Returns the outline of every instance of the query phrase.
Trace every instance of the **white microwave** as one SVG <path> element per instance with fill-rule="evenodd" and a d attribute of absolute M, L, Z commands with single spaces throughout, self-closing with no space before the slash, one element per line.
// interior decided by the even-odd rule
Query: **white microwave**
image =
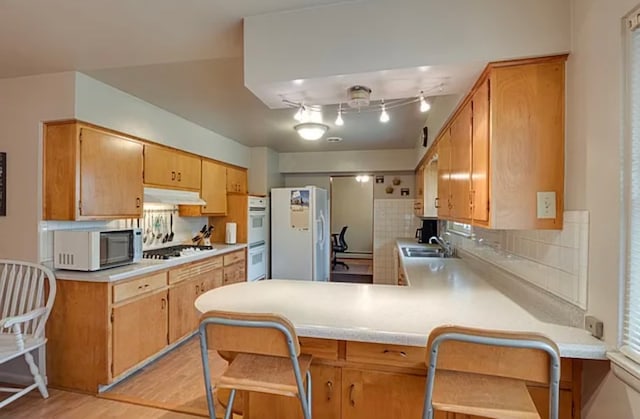
<path fill-rule="evenodd" d="M 142 230 L 138 228 L 131 229 L 117 229 L 113 230 L 101 229 L 63 230 L 54 231 L 54 268 L 59 269 L 86 271 L 94 271 L 128 264 L 140 261 L 142 257 Z"/>

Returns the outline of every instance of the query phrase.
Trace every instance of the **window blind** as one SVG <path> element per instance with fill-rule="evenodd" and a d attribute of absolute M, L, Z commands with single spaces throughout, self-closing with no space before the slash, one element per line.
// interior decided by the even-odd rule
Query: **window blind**
<path fill-rule="evenodd" d="M 638 20 L 638 14 L 634 14 L 629 23 L 630 36 L 628 58 L 628 65 L 629 101 L 628 99 L 630 130 L 629 141 L 630 159 L 627 164 L 631 164 L 626 171 L 628 178 L 627 198 L 628 208 L 627 230 L 628 234 L 627 249 L 627 265 L 625 283 L 625 297 L 623 343 L 621 351 L 636 362 L 640 363 L 640 27 Z"/>

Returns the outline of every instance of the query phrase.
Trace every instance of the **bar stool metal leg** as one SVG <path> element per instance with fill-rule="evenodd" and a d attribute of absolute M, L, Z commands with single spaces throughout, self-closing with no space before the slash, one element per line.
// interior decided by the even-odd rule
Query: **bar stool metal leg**
<path fill-rule="evenodd" d="M 225 413 L 225 419 L 231 419 L 233 415 L 233 406 L 235 398 L 236 393 L 236 389 L 231 389 L 227 407 Z"/>
<path fill-rule="evenodd" d="M 206 391 L 208 410 L 210 419 L 215 419 L 215 408 L 213 398 L 213 388 L 211 384 L 211 378 L 208 354 L 208 348 L 205 327 L 206 329 L 206 324 L 201 324 L 199 329 L 202 365 L 203 365 L 204 384 Z"/>

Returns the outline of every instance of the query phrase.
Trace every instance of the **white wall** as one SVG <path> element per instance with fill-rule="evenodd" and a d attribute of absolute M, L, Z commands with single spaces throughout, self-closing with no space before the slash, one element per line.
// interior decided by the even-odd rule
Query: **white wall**
<path fill-rule="evenodd" d="M 344 225 L 349 226 L 345 238 L 349 248 L 347 252 L 356 252 L 360 253 L 373 252 L 373 182 L 357 182 L 354 176 L 341 176 L 332 178 L 331 199 L 331 233 L 339 233 Z"/>
<path fill-rule="evenodd" d="M 271 82 L 428 65 L 492 61 L 502 59 L 569 51 L 570 29 L 567 23 L 569 19 L 569 0 L 487 0 L 479 1 L 457 0 L 350 1 L 324 7 L 317 7 L 264 15 L 245 17 L 244 22 L 245 85 L 252 89 Z"/>
<path fill-rule="evenodd" d="M 342 173 L 388 171 L 406 171 L 415 169 L 415 149 L 397 149 L 395 150 L 378 150 L 358 151 L 304 152 L 280 153 L 280 161 L 279 168 L 281 173 Z"/>
<path fill-rule="evenodd" d="M 250 152 L 248 147 L 200 126 L 117 89 L 89 77 L 81 73 L 76 73 L 75 111 L 77 119 L 112 129 L 211 158 L 244 167 L 249 167 L 250 159 Z"/>
<path fill-rule="evenodd" d="M 249 194 L 256 195 L 269 195 L 271 188 L 284 186 L 284 177 L 279 171 L 279 154 L 270 148 L 264 147 L 252 147 L 250 150 L 250 163 L 248 181 Z"/>
<path fill-rule="evenodd" d="M 588 311 L 604 321 L 605 341 L 613 347 L 617 345 L 618 335 L 620 233 L 620 149 L 622 138 L 622 17 L 638 4 L 638 0 L 572 0 L 572 45 L 567 74 L 567 110 L 566 175 L 565 199 L 567 210 L 587 209 L 591 216 L 588 282 Z M 623 385 L 609 373 L 603 380 L 587 367 L 585 371 L 585 390 L 583 418 L 591 419 L 610 418 L 640 418 L 640 395 Z M 592 389 L 586 393 L 587 378 L 591 380 L 588 384 Z"/>
<path fill-rule="evenodd" d="M 42 121 L 74 118 L 74 72 L 62 73 L 0 80 L 0 151 L 7 152 L 7 217 L 0 217 L 0 254 L 2 258 L 19 259 L 35 262 L 39 261 L 38 248 L 39 239 L 38 227 L 42 211 L 41 187 L 42 165 Z"/>

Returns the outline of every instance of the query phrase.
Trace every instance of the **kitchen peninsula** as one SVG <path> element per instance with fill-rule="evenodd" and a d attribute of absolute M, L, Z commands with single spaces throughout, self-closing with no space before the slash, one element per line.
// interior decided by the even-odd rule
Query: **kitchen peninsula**
<path fill-rule="evenodd" d="M 487 282 L 462 259 L 411 259 L 403 257 L 402 263 L 407 275 L 408 286 L 379 285 L 278 280 L 238 284 L 204 293 L 196 301 L 196 307 L 201 313 L 212 309 L 247 312 L 280 313 L 292 321 L 300 338 L 302 352 L 315 356 L 312 368 L 314 411 L 315 418 L 357 418 L 420 417 L 424 392 L 425 348 L 430 331 L 440 325 L 451 324 L 479 328 L 535 332 L 545 334 L 558 345 L 562 359 L 561 397 L 560 406 L 562 418 L 580 418 L 581 359 L 605 359 L 606 345 L 582 329 L 542 322 Z M 262 412 L 285 411 L 281 418 L 298 417 L 295 401 L 259 394 L 251 394 L 248 401 L 249 419 L 262 418 Z M 529 389 L 539 411 L 546 411 L 548 393 L 546 388 L 531 385 Z"/>

